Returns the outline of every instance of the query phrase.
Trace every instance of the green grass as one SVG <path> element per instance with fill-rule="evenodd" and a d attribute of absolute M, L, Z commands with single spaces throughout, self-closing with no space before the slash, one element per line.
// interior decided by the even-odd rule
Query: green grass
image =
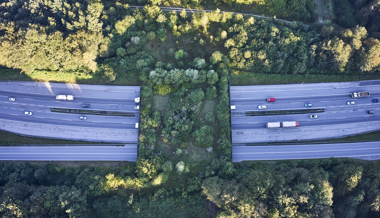
<path fill-rule="evenodd" d="M 23 136 L 3 131 L 0 131 L 0 144 L 5 145 L 10 145 L 31 144 L 97 144 L 96 142 L 76 141 L 66 140 L 52 139 L 48 139 L 31 137 Z M 100 143 L 103 144 L 107 144 L 105 143 Z"/>
<path fill-rule="evenodd" d="M 0 80 L 21 81 L 49 82 L 71 83 L 74 84 L 86 84 L 109 85 L 126 85 L 139 86 L 140 84 L 139 76 L 138 72 L 128 72 L 121 76 L 117 76 L 116 80 L 113 82 L 108 82 L 104 81 L 102 77 L 97 74 L 75 73 L 64 72 L 56 71 L 43 71 L 37 70 L 30 73 L 21 72 L 21 70 L 16 69 L 0 68 Z"/>

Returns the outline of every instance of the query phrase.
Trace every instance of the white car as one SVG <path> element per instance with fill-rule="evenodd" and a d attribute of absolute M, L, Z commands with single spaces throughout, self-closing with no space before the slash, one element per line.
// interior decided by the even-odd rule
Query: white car
<path fill-rule="evenodd" d="M 350 102 L 349 100 L 347 103 L 347 105 L 355 105 L 355 102 L 353 101 Z"/>
<path fill-rule="evenodd" d="M 13 102 L 17 99 L 13 98 L 9 98 L 9 101 L 13 101 Z"/>
<path fill-rule="evenodd" d="M 135 110 L 139 110 L 139 105 L 137 105 L 135 106 L 134 107 Z"/>
<path fill-rule="evenodd" d="M 84 116 L 80 116 L 81 121 L 82 120 L 86 120 L 86 117 Z"/>
<path fill-rule="evenodd" d="M 140 101 L 140 97 L 138 97 L 134 99 L 135 103 L 139 103 Z"/>
<path fill-rule="evenodd" d="M 266 105 L 260 105 L 259 104 L 258 109 L 266 109 L 267 108 Z"/>
<path fill-rule="evenodd" d="M 317 115 L 310 115 L 309 117 L 312 119 L 316 119 L 317 117 Z"/>
<path fill-rule="evenodd" d="M 135 123 L 135 128 L 138 129 L 139 127 L 139 123 Z"/>
<path fill-rule="evenodd" d="M 32 112 L 28 111 L 24 111 L 26 112 L 23 114 L 28 115 L 32 115 Z"/>

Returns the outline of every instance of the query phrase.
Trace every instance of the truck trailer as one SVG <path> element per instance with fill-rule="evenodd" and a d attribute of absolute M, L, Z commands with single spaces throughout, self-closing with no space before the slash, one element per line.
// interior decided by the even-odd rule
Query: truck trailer
<path fill-rule="evenodd" d="M 299 122 L 295 121 L 284 121 L 286 122 L 281 122 L 281 126 L 285 128 L 292 127 L 297 127 L 299 126 Z"/>
<path fill-rule="evenodd" d="M 74 100 L 74 96 L 72 95 L 57 95 L 56 98 L 58 100 Z"/>
<path fill-rule="evenodd" d="M 370 96 L 370 93 L 368 92 L 353 92 L 355 93 L 351 93 L 351 97 L 353 98 L 368 97 Z"/>
<path fill-rule="evenodd" d="M 268 128 L 280 128 L 281 126 L 280 122 L 268 122 L 266 126 Z"/>

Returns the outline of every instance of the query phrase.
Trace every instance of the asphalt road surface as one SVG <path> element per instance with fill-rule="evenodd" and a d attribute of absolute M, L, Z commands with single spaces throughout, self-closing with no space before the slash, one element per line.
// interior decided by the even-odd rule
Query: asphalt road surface
<path fill-rule="evenodd" d="M 369 129 L 363 128 L 359 129 L 355 132 L 349 131 L 345 133 L 338 132 L 344 128 L 361 123 L 367 123 L 380 122 L 380 103 L 372 103 L 372 99 L 380 99 L 380 80 L 371 81 L 336 83 L 301 84 L 279 85 L 253 86 L 230 86 L 230 104 L 235 106 L 236 109 L 231 110 L 231 127 L 233 132 L 232 143 L 243 143 L 234 132 L 239 132 L 240 135 L 253 135 L 250 141 L 246 136 L 245 143 L 263 142 L 265 137 L 270 138 L 273 133 L 272 131 L 266 131 L 266 123 L 270 122 L 299 121 L 299 127 L 293 128 L 289 128 L 295 130 L 279 131 L 276 132 L 276 139 L 283 141 L 293 140 L 292 131 L 296 132 L 305 127 L 311 128 L 315 126 L 316 132 L 303 139 L 320 139 L 334 137 L 338 137 L 365 132 L 374 131 L 373 126 L 368 125 Z M 274 111 L 299 110 L 306 110 L 308 109 L 320 109 L 324 111 L 320 113 L 309 112 L 304 114 L 280 115 L 247 116 L 245 112 Z M 324 136 L 323 127 L 336 125 L 337 135 Z M 371 96 L 360 98 L 351 98 L 351 93 L 359 91 L 369 91 Z M 276 102 L 266 102 L 266 98 L 275 98 Z M 264 104 L 267 108 L 263 110 L 257 107 Z M 318 115 L 317 119 L 310 118 L 310 115 Z M 311 103 L 313 107 L 305 107 L 306 103 Z M 369 109 L 375 112 L 373 114 L 368 114 Z M 348 105 L 347 102 L 354 102 L 354 105 Z M 296 137 L 302 139 L 301 135 Z M 317 131 L 321 131 L 320 135 Z"/>
<path fill-rule="evenodd" d="M 305 159 L 311 159 L 328 158 L 332 157 L 337 158 L 344 158 L 367 159 L 371 160 L 374 159 L 379 159 L 380 155 L 380 142 L 375 142 L 346 143 L 332 144 L 325 144 L 303 145 L 292 145 L 270 146 L 232 146 L 232 162 L 252 161 L 273 160 Z"/>
<path fill-rule="evenodd" d="M 127 142 L 138 143 L 138 129 L 135 128 L 135 124 L 139 122 L 139 110 L 133 109 L 137 105 L 134 101 L 135 98 L 140 96 L 140 86 L 115 86 L 93 85 L 85 85 L 54 83 L 16 82 L 0 82 L 0 128 L 4 130 L 26 135 L 45 137 L 47 136 L 34 127 L 33 131 L 14 128 L 9 125 L 9 122 L 2 124 L 2 120 L 13 121 L 18 123 L 51 125 L 53 129 L 57 129 L 57 132 L 50 131 L 50 138 L 57 138 L 77 140 L 81 140 L 80 135 L 70 134 L 63 134 L 67 128 L 73 130 L 78 129 L 77 133 L 84 134 L 82 140 L 99 141 L 99 131 L 91 131 L 91 128 L 115 129 L 120 132 L 122 129 L 129 138 L 121 137 L 116 138 L 109 134 L 105 134 L 100 141 L 109 142 Z M 128 113 L 128 116 L 110 116 L 90 114 L 80 114 L 52 112 L 51 108 L 70 109 L 75 109 L 83 111 L 104 111 L 116 113 Z M 73 95 L 75 100 L 56 100 L 56 95 Z M 83 108 L 81 104 L 90 104 L 90 108 Z M 78 131 L 82 128 L 86 128 L 86 132 Z M 26 115 L 25 112 L 32 112 L 32 115 Z M 15 98 L 15 101 L 10 101 L 9 98 Z M 80 119 L 81 116 L 87 118 L 84 120 Z M 97 134 L 92 137 L 91 134 Z"/>
<path fill-rule="evenodd" d="M 18 146 L 0 147 L 0 161 L 7 161 L 11 160 L 18 161 L 124 161 L 135 162 L 137 158 L 137 145 L 126 145 L 124 146 L 69 146 L 65 147 L 55 146 L 43 146 L 39 147 L 35 146 L 31 147 L 25 146 Z"/>

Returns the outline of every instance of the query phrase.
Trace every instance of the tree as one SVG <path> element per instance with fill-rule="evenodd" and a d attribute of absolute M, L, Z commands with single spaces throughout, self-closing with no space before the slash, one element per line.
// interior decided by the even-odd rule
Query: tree
<path fill-rule="evenodd" d="M 207 88 L 206 91 L 206 98 L 209 99 L 213 99 L 217 97 L 217 91 L 215 86 L 211 86 Z"/>
<path fill-rule="evenodd" d="M 219 63 L 221 60 L 222 62 L 223 54 L 219 51 L 215 51 L 210 58 L 210 61 L 213 65 Z"/>
<path fill-rule="evenodd" d="M 166 29 L 160 28 L 156 33 L 156 35 L 161 41 L 165 41 L 166 37 Z"/>
<path fill-rule="evenodd" d="M 131 16 L 127 15 L 128 16 L 125 16 L 123 20 L 120 20 L 115 23 L 115 28 L 118 34 L 119 33 L 121 35 L 125 33 L 128 28 L 132 26 L 135 22 L 135 18 Z"/>
<path fill-rule="evenodd" d="M 189 103 L 194 104 L 196 104 L 200 102 L 204 99 L 204 91 L 203 93 L 202 89 L 198 89 L 193 91 L 188 95 L 188 97 Z"/>
<path fill-rule="evenodd" d="M 211 201 L 220 207 L 228 204 L 238 199 L 238 195 L 239 185 L 236 181 L 237 180 L 226 180 L 220 179 L 216 176 L 204 180 L 201 187 L 203 191 L 203 192 L 207 197 L 207 199 Z"/>
<path fill-rule="evenodd" d="M 60 186 L 56 186 L 48 189 L 44 195 L 45 199 L 44 205 L 47 210 L 49 218 L 60 215 L 63 216 L 78 217 L 82 217 L 87 216 L 87 195 L 80 190 L 75 187 Z"/>
<path fill-rule="evenodd" d="M 213 70 L 209 70 L 207 73 L 207 82 L 211 85 L 215 84 L 218 80 L 218 74 Z"/>
<path fill-rule="evenodd" d="M 213 142 L 213 129 L 211 126 L 203 125 L 200 128 L 193 133 L 193 141 L 195 145 L 200 146 L 207 148 L 212 146 Z"/>

